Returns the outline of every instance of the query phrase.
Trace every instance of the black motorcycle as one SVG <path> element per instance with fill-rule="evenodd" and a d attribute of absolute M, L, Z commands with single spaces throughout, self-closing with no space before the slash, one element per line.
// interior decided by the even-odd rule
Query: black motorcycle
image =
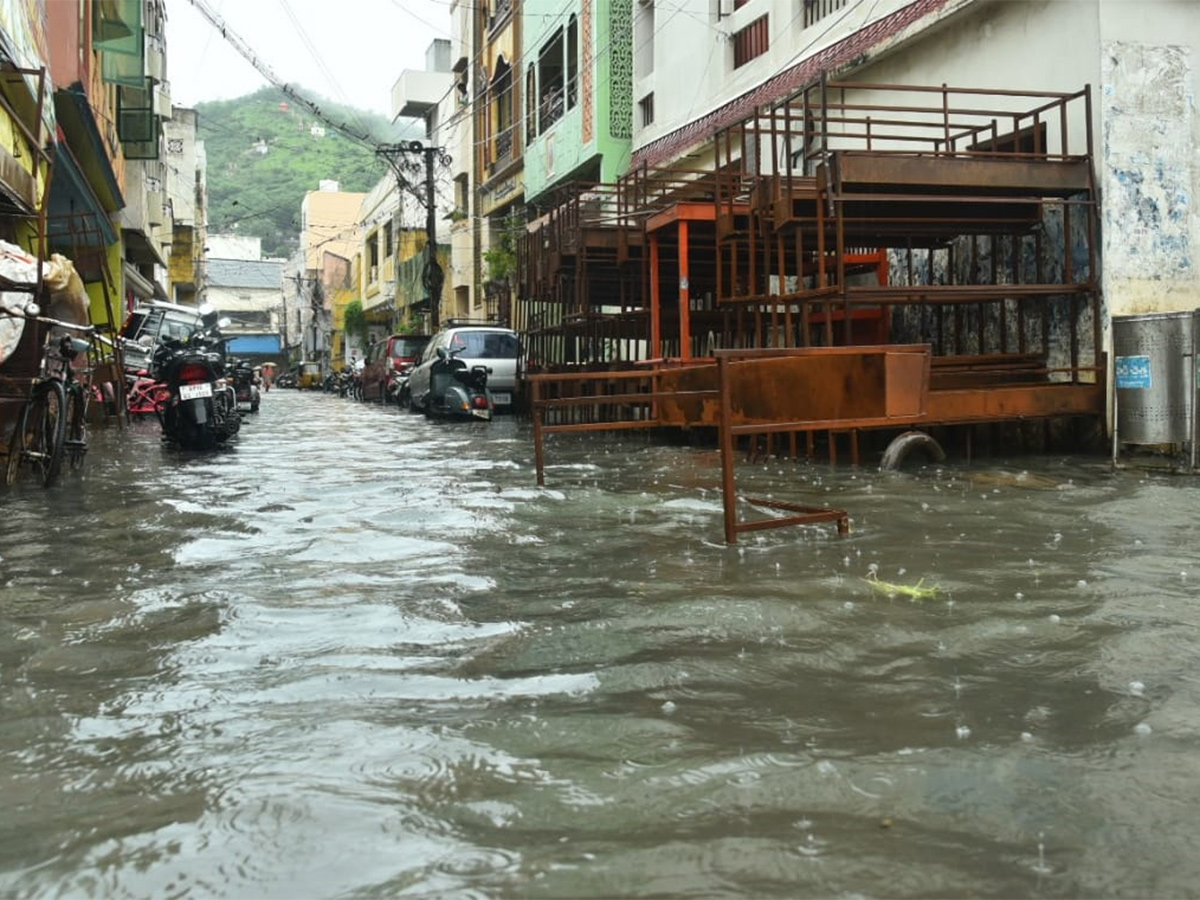
<path fill-rule="evenodd" d="M 183 449 L 206 450 L 222 444 L 238 432 L 241 422 L 234 390 L 226 377 L 225 343 L 219 328 L 229 320 L 218 321 L 216 310 L 207 305 L 200 307 L 197 327 L 189 338 L 183 340 L 163 338 L 153 356 L 151 372 L 154 378 L 166 384 L 171 394 L 158 412 L 164 440 Z"/>
<path fill-rule="evenodd" d="M 493 401 L 487 386 L 487 366 L 477 365 L 468 368 L 467 363 L 456 356 L 463 348 L 448 351 L 444 348 L 438 348 L 436 360 L 430 366 L 430 389 L 425 409 L 427 416 L 453 418 L 466 418 L 490 421 L 493 415 Z"/>
<path fill-rule="evenodd" d="M 233 384 L 238 410 L 253 413 L 258 413 L 260 404 L 260 395 L 259 378 L 251 363 L 245 359 L 235 359 L 232 366 Z"/>

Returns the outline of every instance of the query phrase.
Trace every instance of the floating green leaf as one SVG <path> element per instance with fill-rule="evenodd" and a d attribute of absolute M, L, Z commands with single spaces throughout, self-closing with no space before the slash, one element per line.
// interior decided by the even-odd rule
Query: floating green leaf
<path fill-rule="evenodd" d="M 916 600 L 933 599 L 941 592 L 940 586 L 935 584 L 927 587 L 923 585 L 924 579 L 920 579 L 915 585 L 902 585 L 881 580 L 872 572 L 869 576 L 863 579 L 874 589 L 889 596 L 900 595 L 909 597 Z"/>

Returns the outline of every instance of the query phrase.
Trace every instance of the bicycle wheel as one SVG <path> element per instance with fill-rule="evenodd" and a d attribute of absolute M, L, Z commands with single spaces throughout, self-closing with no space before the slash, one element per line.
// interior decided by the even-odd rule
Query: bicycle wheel
<path fill-rule="evenodd" d="M 51 486 L 57 478 L 61 469 L 67 422 L 63 384 L 56 380 L 46 380 L 36 386 L 30 402 L 25 456 L 30 462 L 45 488 Z"/>
<path fill-rule="evenodd" d="M 10 486 L 16 483 L 25 448 L 25 438 L 27 427 L 27 416 L 30 405 L 26 402 L 21 405 L 8 446 L 8 455 L 5 470 L 5 483 Z"/>
<path fill-rule="evenodd" d="M 65 449 L 71 470 L 76 470 L 82 467 L 88 447 L 88 439 L 86 419 L 87 395 L 82 384 L 75 382 L 66 391 L 66 420 L 67 424 L 65 444 Z"/>

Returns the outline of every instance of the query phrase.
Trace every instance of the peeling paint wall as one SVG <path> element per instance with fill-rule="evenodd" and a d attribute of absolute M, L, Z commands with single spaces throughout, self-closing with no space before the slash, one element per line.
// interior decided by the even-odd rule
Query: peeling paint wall
<path fill-rule="evenodd" d="M 1195 254 L 1196 228 L 1193 131 L 1195 111 L 1190 47 L 1112 41 L 1103 43 L 1101 97 L 1102 144 L 1097 162 L 1103 197 L 1103 254 L 1107 299 L 1114 315 L 1200 307 Z"/>

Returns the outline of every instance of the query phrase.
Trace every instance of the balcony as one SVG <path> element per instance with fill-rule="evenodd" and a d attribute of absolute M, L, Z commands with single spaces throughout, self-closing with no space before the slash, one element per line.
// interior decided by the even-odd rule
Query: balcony
<path fill-rule="evenodd" d="M 422 70 L 404 70 L 392 87 L 392 108 L 393 116 L 424 118 L 448 93 L 452 86 L 451 82 L 452 74 L 448 72 L 433 72 Z"/>

